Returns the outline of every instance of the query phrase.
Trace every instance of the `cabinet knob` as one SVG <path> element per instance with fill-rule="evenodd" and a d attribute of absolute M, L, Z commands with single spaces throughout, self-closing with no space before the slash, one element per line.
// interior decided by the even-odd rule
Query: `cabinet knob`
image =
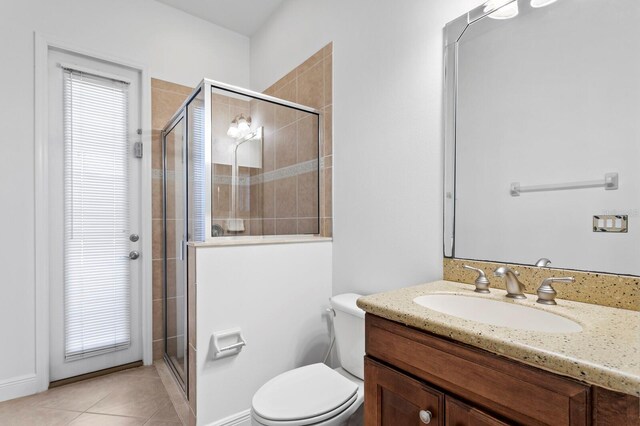
<path fill-rule="evenodd" d="M 430 411 L 426 410 L 421 410 L 419 413 L 420 420 L 425 424 L 429 424 L 430 423 L 432 418 L 432 414 Z"/>

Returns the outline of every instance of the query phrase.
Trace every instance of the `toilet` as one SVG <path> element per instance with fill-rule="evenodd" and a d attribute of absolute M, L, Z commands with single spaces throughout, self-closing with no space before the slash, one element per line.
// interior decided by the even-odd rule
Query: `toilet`
<path fill-rule="evenodd" d="M 361 295 L 350 293 L 331 297 L 331 305 L 335 313 L 334 322 L 335 343 L 341 367 L 333 369 L 322 363 L 308 365 L 285 372 L 268 381 L 254 394 L 251 411 L 252 426 L 298 426 L 315 425 L 322 426 L 361 425 L 362 405 L 364 398 L 364 311 L 356 306 L 356 301 Z"/>

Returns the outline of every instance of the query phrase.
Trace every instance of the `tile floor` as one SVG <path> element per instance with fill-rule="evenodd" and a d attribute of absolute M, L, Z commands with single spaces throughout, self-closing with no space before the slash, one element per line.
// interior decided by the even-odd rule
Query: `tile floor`
<path fill-rule="evenodd" d="M 55 388 L 38 394 L 0 403 L 0 425 L 22 426 L 93 425 L 107 426 L 116 425 L 178 426 L 183 424 L 158 373 L 156 365 L 136 368 Z"/>

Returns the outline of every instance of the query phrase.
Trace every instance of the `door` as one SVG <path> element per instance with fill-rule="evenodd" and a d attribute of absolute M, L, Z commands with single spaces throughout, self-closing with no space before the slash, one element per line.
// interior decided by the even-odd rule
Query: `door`
<path fill-rule="evenodd" d="M 164 293 L 165 331 L 164 342 L 165 357 L 176 374 L 182 387 L 186 389 L 188 360 L 187 341 L 186 267 L 187 217 L 186 205 L 187 193 L 186 179 L 187 175 L 186 152 L 186 118 L 183 111 L 167 128 L 163 135 L 163 179 L 165 207 L 164 212 L 164 268 L 165 274 Z"/>
<path fill-rule="evenodd" d="M 412 378 L 365 357 L 365 424 L 369 426 L 422 425 L 426 424 L 437 425 L 444 425 L 444 395 L 439 392 Z"/>
<path fill-rule="evenodd" d="M 134 144 L 140 140 L 140 73 L 135 70 L 86 57 L 51 49 L 48 60 L 49 138 L 48 145 L 50 269 L 50 380 L 54 381 L 137 361 L 142 359 L 141 305 L 140 221 L 140 181 L 141 161 L 134 154 Z"/>

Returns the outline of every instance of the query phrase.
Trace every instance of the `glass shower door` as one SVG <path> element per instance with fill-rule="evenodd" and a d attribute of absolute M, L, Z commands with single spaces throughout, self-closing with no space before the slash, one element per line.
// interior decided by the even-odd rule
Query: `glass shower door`
<path fill-rule="evenodd" d="M 187 375 L 186 288 L 186 247 L 187 235 L 186 210 L 187 188 L 185 180 L 186 172 L 186 119 L 184 113 L 174 120 L 172 127 L 166 132 L 163 139 L 164 181 L 164 272 L 165 276 L 164 295 L 164 313 L 165 317 L 164 332 L 165 358 L 185 388 Z"/>

